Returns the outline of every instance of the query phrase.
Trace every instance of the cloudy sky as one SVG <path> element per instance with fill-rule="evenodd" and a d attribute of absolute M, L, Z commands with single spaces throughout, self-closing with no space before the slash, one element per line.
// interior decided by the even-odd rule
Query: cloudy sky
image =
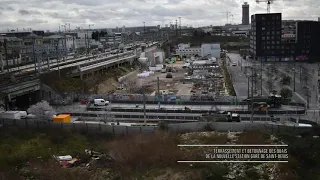
<path fill-rule="evenodd" d="M 64 0 L 57 1 L 53 0 L 0 0 L 0 30 L 15 29 L 31 28 L 35 30 L 59 30 L 59 24 L 69 23 L 72 29 L 77 27 L 88 28 L 88 24 L 94 24 L 94 28 L 109 28 L 127 26 L 125 27 L 136 26 L 143 26 L 143 22 L 147 25 L 163 25 L 172 23 L 180 16 L 183 25 L 192 25 L 193 27 L 209 25 L 219 25 L 227 23 L 226 12 L 229 11 L 234 14 L 229 20 L 233 20 L 234 23 L 241 23 L 241 4 L 246 1 L 250 4 L 250 14 L 266 12 L 266 3 L 255 3 L 255 0 Z M 320 18 L 320 0 L 276 0 L 271 7 L 271 12 L 283 12 L 283 19 L 303 19 L 316 20 L 319 15 Z"/>

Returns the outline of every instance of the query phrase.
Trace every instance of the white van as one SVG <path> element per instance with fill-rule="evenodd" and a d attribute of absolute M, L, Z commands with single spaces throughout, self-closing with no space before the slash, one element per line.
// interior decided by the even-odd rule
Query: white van
<path fill-rule="evenodd" d="M 109 104 L 109 101 L 107 101 L 103 99 L 94 99 L 94 106 L 105 106 Z"/>

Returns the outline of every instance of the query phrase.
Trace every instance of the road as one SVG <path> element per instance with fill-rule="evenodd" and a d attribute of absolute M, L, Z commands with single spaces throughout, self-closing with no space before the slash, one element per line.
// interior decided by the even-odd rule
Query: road
<path fill-rule="evenodd" d="M 295 68 L 294 67 L 293 63 L 290 64 L 293 66 L 290 71 L 287 71 L 288 67 L 288 64 L 280 63 L 279 62 L 278 70 L 282 73 L 287 75 L 291 77 L 292 81 L 296 80 L 295 81 L 295 87 L 293 81 L 290 86 L 290 87 L 293 91 L 295 89 L 295 94 L 298 96 L 306 103 L 309 101 L 309 108 L 312 109 L 317 109 L 319 108 L 318 95 L 317 93 L 318 87 L 317 87 L 319 75 L 318 77 L 318 66 L 316 65 L 311 65 L 307 63 L 296 63 Z M 303 76 L 308 76 L 308 78 L 304 80 Z M 303 87 L 308 87 L 308 91 Z M 286 62 L 289 63 L 291 62 Z M 308 98 L 309 95 L 309 99 Z"/>
<path fill-rule="evenodd" d="M 248 82 L 249 78 L 247 77 L 245 68 L 246 66 L 250 66 L 252 65 L 251 62 L 250 62 L 246 60 L 241 60 L 241 58 L 239 54 L 232 53 L 228 53 L 227 55 L 230 59 L 231 63 L 229 63 L 228 68 L 229 72 L 231 75 L 235 91 L 238 97 L 248 97 Z M 270 94 L 267 89 L 263 86 L 262 96 L 267 96 Z M 249 82 L 249 91 L 251 95 L 251 79 Z M 257 85 L 258 94 L 260 94 L 260 86 Z M 236 63 L 238 65 L 236 66 L 232 66 L 232 63 Z"/>
<path fill-rule="evenodd" d="M 243 68 L 241 73 L 241 58 L 239 54 L 229 53 L 228 55 L 232 62 L 236 62 L 239 66 L 229 66 L 230 73 L 232 74 L 234 86 L 239 95 L 242 96 L 246 93 L 247 95 L 248 84 L 245 88 L 244 82 L 248 83 L 248 80 L 245 81 L 246 76 L 245 75 L 245 66 L 253 66 L 253 62 L 249 60 L 242 60 L 242 64 Z M 295 92 L 293 94 L 292 100 L 299 102 L 307 103 L 307 99 L 306 96 L 305 91 L 298 75 L 298 71 L 296 67 L 296 76 L 295 80 L 296 84 Z M 272 63 L 263 63 L 262 72 L 262 90 L 262 96 L 269 95 L 269 91 L 267 87 L 268 76 L 266 66 L 270 66 Z M 280 63 L 277 62 L 275 65 L 276 69 L 281 73 L 286 74 L 292 78 L 292 81 L 294 78 L 294 70 L 288 71 L 288 64 Z M 310 109 L 318 109 L 316 100 L 317 100 L 316 90 L 311 89 L 311 94 L 309 106 Z M 279 80 L 272 80 L 273 86 L 279 93 L 282 87 L 286 87 L 294 91 L 293 84 L 292 82 L 290 86 L 282 86 L 280 82 L 279 83 L 280 77 Z M 261 74 L 261 67 L 259 62 L 256 62 L 256 70 L 257 74 Z M 307 84 L 312 84 L 311 81 L 315 81 L 314 74 L 312 75 L 312 71 L 308 71 L 310 78 L 310 82 Z M 261 90 L 260 79 L 259 79 L 257 84 L 258 94 L 260 94 Z M 247 73 L 251 74 L 249 68 Z M 251 82 L 250 87 L 251 89 Z M 288 63 L 290 62 L 285 62 Z"/>

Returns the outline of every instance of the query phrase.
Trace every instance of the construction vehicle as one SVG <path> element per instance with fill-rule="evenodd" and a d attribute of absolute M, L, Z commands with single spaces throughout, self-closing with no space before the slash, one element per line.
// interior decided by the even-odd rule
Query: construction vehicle
<path fill-rule="evenodd" d="M 186 110 L 190 110 L 192 109 L 186 106 L 185 107 L 184 109 Z"/>
<path fill-rule="evenodd" d="M 282 103 L 282 99 L 281 95 L 271 94 L 270 94 L 269 98 L 268 96 L 267 104 L 271 106 L 269 107 L 276 108 L 280 108 Z"/>
<path fill-rule="evenodd" d="M 240 122 L 241 120 L 240 115 L 236 113 L 234 113 L 228 112 L 227 117 L 228 122 Z"/>
<path fill-rule="evenodd" d="M 253 106 L 254 111 L 266 111 L 271 107 L 265 102 L 257 102 L 259 103 L 254 103 Z"/>

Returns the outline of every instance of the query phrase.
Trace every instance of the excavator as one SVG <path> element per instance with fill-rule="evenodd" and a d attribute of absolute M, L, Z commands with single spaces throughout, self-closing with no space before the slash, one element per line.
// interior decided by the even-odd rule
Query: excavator
<path fill-rule="evenodd" d="M 270 104 L 269 106 L 266 102 L 260 102 L 258 103 L 253 103 L 253 107 L 254 111 L 266 111 L 270 108 Z"/>

